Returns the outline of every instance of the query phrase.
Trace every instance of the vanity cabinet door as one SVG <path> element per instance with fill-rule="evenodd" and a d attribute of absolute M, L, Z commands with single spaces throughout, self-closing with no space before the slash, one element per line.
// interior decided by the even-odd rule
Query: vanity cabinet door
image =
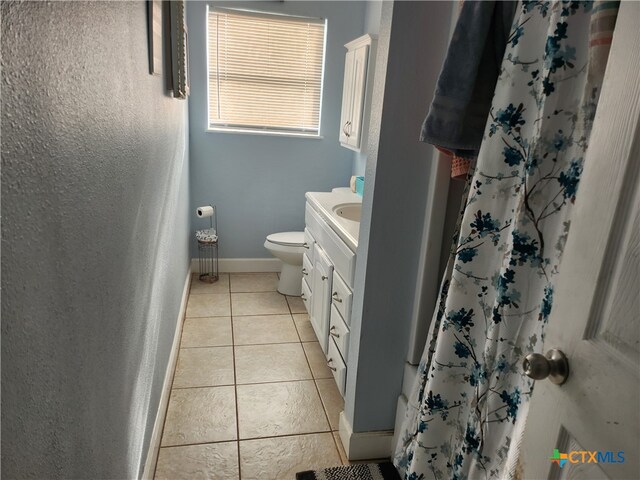
<path fill-rule="evenodd" d="M 346 55 L 342 105 L 339 141 L 344 144 L 349 144 L 349 130 L 348 130 L 351 120 L 354 89 L 354 67 L 355 51 L 348 51 Z"/>
<path fill-rule="evenodd" d="M 331 303 L 333 265 L 322 249 L 316 243 L 314 256 L 315 260 L 315 265 L 313 271 L 313 278 L 310 320 L 322 349 L 325 354 L 327 353 L 329 332 L 330 307 Z"/>

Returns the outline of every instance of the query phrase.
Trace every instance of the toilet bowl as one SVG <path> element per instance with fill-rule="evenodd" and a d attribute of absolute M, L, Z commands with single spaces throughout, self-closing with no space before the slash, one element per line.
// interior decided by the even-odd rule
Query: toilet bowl
<path fill-rule="evenodd" d="M 279 283 L 277 288 L 280 293 L 291 296 L 301 296 L 302 271 L 303 255 L 305 251 L 304 244 L 304 232 L 280 232 L 267 236 L 264 246 L 271 254 L 279 259 L 283 262 Z"/>

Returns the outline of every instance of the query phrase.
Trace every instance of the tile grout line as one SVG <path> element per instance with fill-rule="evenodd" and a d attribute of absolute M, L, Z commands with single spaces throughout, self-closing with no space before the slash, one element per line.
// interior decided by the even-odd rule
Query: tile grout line
<path fill-rule="evenodd" d="M 290 314 L 293 316 L 293 315 L 308 314 L 308 312 L 307 311 L 303 312 L 298 312 L 294 313 L 291 307 L 291 305 L 289 301 L 290 296 L 284 295 L 285 297 L 286 302 L 289 309 Z M 301 298 L 299 297 L 295 297 L 291 296 L 291 298 Z"/>
<path fill-rule="evenodd" d="M 304 436 L 328 434 L 333 436 L 333 433 L 337 433 L 337 430 L 325 430 L 321 431 L 316 431 L 300 433 L 291 433 L 283 435 L 273 435 L 261 437 L 250 437 L 237 440 L 225 440 L 204 442 L 173 445 L 168 445 L 162 448 L 176 448 L 192 446 L 221 444 L 224 443 L 237 443 L 249 441 L 264 440 L 268 440 L 286 437 L 300 437 Z M 338 455 L 340 458 L 339 452 Z"/>
<path fill-rule="evenodd" d="M 234 374 L 234 386 L 233 384 L 235 400 L 236 424 L 236 446 L 237 456 L 238 480 L 242 479 L 241 467 L 240 446 L 239 417 L 239 404 L 237 378 L 237 370 L 235 348 L 235 329 L 233 319 L 233 305 L 231 293 L 231 274 L 228 275 L 229 281 L 229 288 L 230 294 L 229 298 L 230 306 L 230 315 L 232 339 L 232 350 Z"/>
<path fill-rule="evenodd" d="M 288 296 L 285 295 L 285 301 L 286 301 L 290 316 L 291 315 L 293 315 L 291 308 L 291 305 L 290 305 Z"/>
<path fill-rule="evenodd" d="M 193 319 L 208 319 L 225 318 L 229 318 L 232 316 L 229 314 L 227 315 L 218 315 L 196 316 L 190 316 L 184 318 Z M 236 317 L 252 317 L 275 316 L 281 316 L 289 314 L 285 312 L 286 313 L 266 313 L 262 314 L 242 315 L 236 315 Z"/>
<path fill-rule="evenodd" d="M 331 432 L 333 431 L 329 420 L 328 409 L 326 406 L 319 389 L 317 383 L 318 382 L 314 379 L 313 383 L 316 390 L 321 403 L 327 424 L 329 428 L 329 431 Z M 338 455 L 339 458 L 339 451 L 337 451 Z M 335 441 L 334 439 L 334 443 L 335 445 Z"/>
<path fill-rule="evenodd" d="M 301 312 L 291 313 L 291 310 L 289 308 L 289 312 L 277 313 L 247 314 L 249 315 L 236 315 L 236 317 L 242 317 L 240 318 L 249 317 L 264 317 L 275 316 L 298 315 L 308 315 L 308 312 Z M 188 319 L 211 319 L 224 318 L 228 318 L 232 315 L 217 315 L 195 316 L 185 316 L 185 320 Z M 225 293 L 221 295 L 226 295 Z"/>
<path fill-rule="evenodd" d="M 204 385 L 194 386 L 176 387 L 172 390 L 184 390 L 193 389 L 212 388 L 236 386 L 252 386 L 256 385 L 277 384 L 283 383 L 306 382 L 310 382 L 318 380 L 328 380 L 332 377 L 316 378 L 312 376 L 311 378 L 299 379 L 280 380 L 259 382 L 241 383 L 213 385 Z"/>
<path fill-rule="evenodd" d="M 229 293 L 229 294 L 238 293 L 268 293 L 277 292 L 277 288 L 275 289 L 261 290 L 245 290 L 233 291 L 231 288 L 231 280 L 232 274 L 234 275 L 238 274 L 243 275 L 254 275 L 259 276 L 265 274 L 262 272 L 220 272 L 220 275 L 226 275 L 228 282 L 228 292 L 222 292 L 222 294 Z M 220 292 L 209 292 L 206 291 L 202 292 L 193 292 L 194 295 L 215 294 Z M 195 273 L 192 277 L 198 276 Z"/>
<path fill-rule="evenodd" d="M 285 342 L 259 343 L 253 344 L 241 344 L 235 345 L 231 344 L 219 345 L 202 345 L 196 346 L 182 347 L 179 349 L 189 350 L 189 349 L 212 348 L 227 348 L 237 346 L 237 347 L 254 346 L 277 345 L 283 345 L 299 343 L 306 344 L 314 343 L 318 343 L 318 340 L 309 340 L 305 341 L 295 340 L 297 341 Z"/>
<path fill-rule="evenodd" d="M 300 334 L 300 332 L 293 316 L 294 315 L 292 311 L 291 306 L 289 303 L 288 297 L 285 297 L 289 309 L 290 315 L 294 324 L 294 327 L 298 336 L 301 346 L 302 348 L 302 338 Z M 311 370 L 310 366 L 309 364 L 309 369 Z M 305 359 L 306 357 L 306 352 L 305 354 Z M 303 351 L 304 353 L 304 349 L 303 347 Z M 308 364 L 308 360 L 307 358 L 307 362 Z"/>
<path fill-rule="evenodd" d="M 280 316 L 284 316 L 291 315 L 290 312 L 286 312 L 282 313 L 267 313 L 261 314 L 241 315 L 236 315 L 237 318 L 256 317 L 265 317 Z"/>
<path fill-rule="evenodd" d="M 209 348 L 218 348 L 241 347 L 266 346 L 269 345 L 286 345 L 298 343 L 315 343 L 313 342 L 301 342 L 298 340 L 293 341 L 287 341 L 289 342 L 283 341 L 279 342 L 259 343 L 254 343 L 231 345 L 233 344 L 223 345 L 206 345 L 186 347 L 180 348 L 186 350 L 190 349 Z"/>

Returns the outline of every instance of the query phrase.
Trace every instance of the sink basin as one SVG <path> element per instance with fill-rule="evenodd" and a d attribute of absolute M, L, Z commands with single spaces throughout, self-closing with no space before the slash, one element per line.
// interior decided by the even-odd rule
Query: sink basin
<path fill-rule="evenodd" d="M 332 208 L 335 214 L 343 219 L 359 223 L 361 218 L 361 203 L 348 203 L 344 204 L 339 204 Z"/>
<path fill-rule="evenodd" d="M 311 209 L 320 215 L 320 221 L 325 221 L 328 227 L 333 230 L 352 252 L 356 251 L 358 243 L 361 215 L 362 203 L 361 199 L 348 188 L 337 188 L 330 192 L 307 192 L 305 196 L 307 200 L 307 209 Z"/>

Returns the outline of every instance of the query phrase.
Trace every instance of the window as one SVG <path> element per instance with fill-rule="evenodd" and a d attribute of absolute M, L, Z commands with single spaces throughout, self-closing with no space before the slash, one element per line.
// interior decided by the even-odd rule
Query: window
<path fill-rule="evenodd" d="M 216 130 L 282 133 L 313 136 L 319 136 L 325 37 L 325 20 L 218 8 L 208 11 L 208 96 L 209 128 Z"/>

